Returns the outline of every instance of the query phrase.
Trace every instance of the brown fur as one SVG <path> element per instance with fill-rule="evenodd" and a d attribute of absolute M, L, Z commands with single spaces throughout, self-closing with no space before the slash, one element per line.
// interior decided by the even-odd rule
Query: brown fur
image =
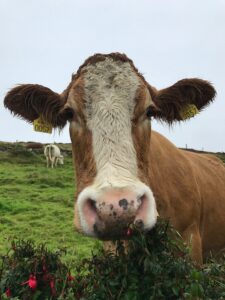
<path fill-rule="evenodd" d="M 175 228 L 179 231 L 186 241 L 192 245 L 192 257 L 201 263 L 203 257 L 207 257 L 211 252 L 216 254 L 225 247 L 225 237 L 224 233 L 225 227 L 225 167 L 221 161 L 212 159 L 207 155 L 194 153 L 181 150 L 176 147 L 166 139 L 156 132 L 152 132 L 150 151 L 149 155 L 150 159 L 149 170 L 150 168 L 150 186 L 156 198 L 158 211 L 160 216 L 171 221 Z"/>
<path fill-rule="evenodd" d="M 182 120 L 180 113 L 183 107 L 188 104 L 195 104 L 199 111 L 200 111 L 210 103 L 215 98 L 216 92 L 214 88 L 210 84 L 210 83 L 204 80 L 195 78 L 191 79 L 184 79 L 179 81 L 172 86 L 165 89 L 159 91 L 154 97 L 154 101 L 159 109 L 159 111 L 154 116 L 158 118 L 168 122 L 169 123 Z"/>
<path fill-rule="evenodd" d="M 70 129 L 70 136 L 72 141 L 72 145 L 73 157 L 77 181 L 77 189 L 76 194 L 78 195 L 84 188 L 92 183 L 96 175 L 96 167 L 92 150 L 92 134 L 88 128 L 86 122 L 84 114 L 84 86 L 83 79 L 79 78 L 72 86 L 69 95 L 68 100 L 66 106 L 72 109 L 75 105 L 76 113 L 74 117 L 76 121 L 76 125 L 71 124 Z M 80 126 L 76 126 L 78 120 Z M 74 104 L 74 99 L 77 101 Z"/>
<path fill-rule="evenodd" d="M 28 121 L 31 122 L 41 116 L 47 122 L 53 125 L 53 127 L 59 127 L 61 128 L 65 126 L 67 120 L 59 114 L 60 110 L 63 108 L 65 101 L 60 95 L 47 88 L 40 85 L 28 84 L 24 84 L 16 87 L 8 92 L 4 100 L 4 104 L 10 111 Z"/>
<path fill-rule="evenodd" d="M 140 85 L 136 95 L 136 105 L 134 111 L 132 126 L 132 136 L 137 156 L 138 170 L 138 176 L 140 180 L 149 186 L 150 181 L 149 170 L 149 158 L 150 144 L 150 140 L 151 134 L 150 136 L 151 125 L 148 119 L 147 121 L 146 111 L 149 106 L 153 104 L 151 97 L 149 99 L 147 94 L 148 90 L 146 89 L 145 85 Z M 148 98 L 148 101 L 145 99 Z"/>
<path fill-rule="evenodd" d="M 135 108 L 134 117 L 135 121 L 132 128 L 132 133 L 137 156 L 139 175 L 140 180 L 150 186 L 156 199 L 157 207 L 160 217 L 170 220 L 175 227 L 181 234 L 186 242 L 192 246 L 192 258 L 196 261 L 201 262 L 211 253 L 218 254 L 225 246 L 225 237 L 224 233 L 225 227 L 225 187 L 223 183 L 225 180 L 225 168 L 221 160 L 211 155 L 197 154 L 180 150 L 159 134 L 153 131 L 150 136 L 150 123 L 138 122 L 138 116 L 142 116 L 146 108 L 152 102 L 146 102 L 146 95 L 144 86 L 141 86 L 136 98 L 137 104 Z M 211 220 L 210 228 L 208 228 L 207 219 Z M 219 177 L 215 182 L 215 176 Z M 207 183 L 204 181 L 208 176 Z M 214 223 L 218 224 L 215 227 Z"/>

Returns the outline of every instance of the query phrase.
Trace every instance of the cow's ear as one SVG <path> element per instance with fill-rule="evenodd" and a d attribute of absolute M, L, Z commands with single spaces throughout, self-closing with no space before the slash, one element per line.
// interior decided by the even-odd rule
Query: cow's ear
<path fill-rule="evenodd" d="M 154 117 L 158 118 L 171 124 L 171 123 L 175 121 L 179 121 L 190 118 L 199 112 L 211 102 L 212 102 L 216 94 L 214 87 L 207 81 L 195 78 L 191 79 L 184 79 L 179 81 L 173 85 L 167 88 L 158 91 L 155 89 L 150 87 L 150 92 L 152 96 L 153 100 L 157 107 L 157 111 L 154 113 Z"/>
<path fill-rule="evenodd" d="M 67 119 L 63 109 L 66 101 L 64 93 L 61 95 L 54 92 L 50 89 L 41 85 L 31 84 L 24 84 L 16 87 L 9 91 L 5 97 L 4 102 L 5 107 L 9 109 L 13 114 L 22 118 L 29 122 L 32 122 L 36 119 L 40 117 L 45 121 L 55 127 L 63 128 L 65 126 Z"/>

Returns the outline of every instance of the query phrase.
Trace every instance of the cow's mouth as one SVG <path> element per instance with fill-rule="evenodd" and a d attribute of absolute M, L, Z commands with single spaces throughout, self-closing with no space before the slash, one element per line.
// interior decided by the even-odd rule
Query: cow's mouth
<path fill-rule="evenodd" d="M 107 224 L 105 223 L 100 220 L 94 224 L 93 228 L 96 235 L 99 239 L 104 240 L 108 240 L 125 239 L 129 238 L 128 234 L 127 234 L 129 226 L 131 225 L 126 222 L 120 221 L 118 225 L 118 222 Z"/>
<path fill-rule="evenodd" d="M 103 241 L 114 240 L 126 240 L 131 238 L 133 231 L 133 223 L 129 224 L 121 223 L 123 222 L 121 222 L 118 227 L 118 223 L 114 225 L 117 225 L 114 227 L 111 226 L 108 230 L 105 228 L 105 224 L 102 224 L 101 222 L 94 224 L 94 231 L 96 235 L 96 237 Z M 135 223 L 134 228 L 137 229 L 137 227 L 139 231 L 146 231 L 148 230 L 144 230 L 143 222 L 144 221 L 140 220 L 139 221 Z"/>

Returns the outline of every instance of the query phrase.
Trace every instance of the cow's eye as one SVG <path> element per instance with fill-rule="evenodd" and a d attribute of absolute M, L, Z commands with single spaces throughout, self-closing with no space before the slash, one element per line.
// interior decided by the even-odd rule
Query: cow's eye
<path fill-rule="evenodd" d="M 68 108 L 65 109 L 64 113 L 63 113 L 65 117 L 68 121 L 72 121 L 74 117 L 74 113 L 73 109 L 68 107 Z"/>
<path fill-rule="evenodd" d="M 146 115 L 148 119 L 152 119 L 150 118 L 153 117 L 155 112 L 154 109 L 154 107 L 153 106 L 149 106 L 146 111 Z"/>

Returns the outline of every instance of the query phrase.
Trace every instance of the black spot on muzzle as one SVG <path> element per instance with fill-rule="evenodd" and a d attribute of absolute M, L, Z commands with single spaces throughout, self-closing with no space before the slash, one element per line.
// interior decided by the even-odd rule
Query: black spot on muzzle
<path fill-rule="evenodd" d="M 123 208 L 125 210 L 126 210 L 128 206 L 128 201 L 126 199 L 122 199 L 120 200 L 119 201 L 119 206 Z"/>

